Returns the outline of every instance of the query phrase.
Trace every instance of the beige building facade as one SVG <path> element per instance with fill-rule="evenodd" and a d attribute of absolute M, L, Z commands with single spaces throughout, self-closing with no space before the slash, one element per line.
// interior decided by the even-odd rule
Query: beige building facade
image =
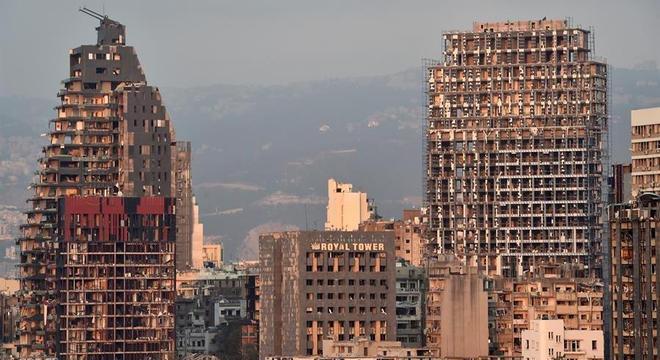
<path fill-rule="evenodd" d="M 632 193 L 633 197 L 643 192 L 652 192 L 656 193 L 660 192 L 660 107 L 652 108 L 634 110 L 631 113 L 631 126 L 632 130 L 631 141 L 632 165 Z"/>
<path fill-rule="evenodd" d="M 428 287 L 426 301 L 426 346 L 433 358 L 472 358 L 487 357 L 489 353 L 488 346 L 488 295 L 484 288 L 484 279 L 475 268 L 462 265 L 459 259 L 451 255 L 442 255 L 428 264 Z"/>
<path fill-rule="evenodd" d="M 218 268 L 222 267 L 223 261 L 223 248 L 221 244 L 206 244 L 202 246 L 203 258 L 203 262 L 213 264 L 213 267 Z"/>
<path fill-rule="evenodd" d="M 603 330 L 604 326 L 603 287 L 597 279 L 585 278 L 577 278 L 565 272 L 545 273 L 543 278 L 517 279 L 494 279 L 489 294 L 491 354 L 506 356 L 521 356 L 524 345 L 521 336 L 523 332 L 530 329 L 533 321 L 543 319 L 555 319 L 563 321 L 566 330 Z"/>
<path fill-rule="evenodd" d="M 530 324 L 530 329 L 522 332 L 522 358 L 525 360 L 552 360 L 556 359 L 575 360 L 588 360 L 604 359 L 604 339 L 602 330 L 566 330 L 564 324 L 564 320 L 533 320 Z"/>
<path fill-rule="evenodd" d="M 353 191 L 353 184 L 339 182 L 334 179 L 328 179 L 328 192 L 327 221 L 325 224 L 325 230 L 352 231 L 358 230 L 360 223 L 369 219 L 372 214 L 368 201 L 366 192 Z"/>
<path fill-rule="evenodd" d="M 200 222 L 199 211 L 199 206 L 197 202 L 195 197 L 193 195 L 192 200 L 192 233 L 191 238 L 192 260 L 192 267 L 196 269 L 200 269 L 203 267 L 204 255 L 203 249 L 204 229 L 204 225 Z"/>

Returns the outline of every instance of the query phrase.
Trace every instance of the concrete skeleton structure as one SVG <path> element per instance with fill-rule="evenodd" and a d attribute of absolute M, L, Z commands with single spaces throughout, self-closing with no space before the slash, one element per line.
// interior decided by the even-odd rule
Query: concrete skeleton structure
<path fill-rule="evenodd" d="M 534 320 L 530 322 L 530 329 L 522 331 L 522 359 L 529 360 L 550 360 L 555 359 L 578 360 L 600 360 L 604 359 L 604 342 L 602 330 L 569 330 L 565 329 L 563 320 Z"/>
<path fill-rule="evenodd" d="M 325 230 L 353 231 L 358 230 L 359 224 L 371 218 L 373 213 L 369 205 L 366 193 L 353 191 L 353 184 L 341 183 L 333 179 L 328 179 L 328 193 L 327 220 L 325 224 Z"/>
<path fill-rule="evenodd" d="M 261 269 L 260 273 L 261 309 L 259 317 L 260 335 L 260 360 L 270 356 L 288 356 L 323 355 L 322 340 L 329 338 L 338 341 L 351 340 L 358 337 L 364 337 L 377 343 L 396 339 L 395 289 L 396 273 L 393 232 L 307 231 L 261 234 L 259 247 Z"/>
<path fill-rule="evenodd" d="M 122 330 L 109 338 L 91 331 L 80 333 L 78 326 L 97 327 L 103 323 L 117 321 L 113 326 L 120 329 L 120 319 L 129 319 L 128 314 L 120 315 L 115 290 L 108 292 L 102 288 L 114 283 L 110 274 L 120 271 L 118 264 L 128 260 L 128 243 L 119 244 L 115 238 L 104 238 L 108 232 L 93 233 L 90 238 L 64 238 L 58 219 L 63 220 L 57 200 L 71 196 L 94 197 L 156 197 L 168 199 L 177 197 L 189 199 L 188 187 L 177 189 L 178 184 L 189 182 L 180 176 L 189 176 L 189 164 L 181 166 L 173 128 L 157 88 L 148 85 L 134 48 L 126 45 L 125 26 L 116 21 L 85 8 L 83 12 L 99 21 L 96 44 L 80 46 L 69 51 L 69 75 L 62 82 L 64 86 L 58 93 L 61 103 L 56 108 L 56 117 L 51 120 L 36 179 L 31 187 L 34 191 L 21 236 L 17 241 L 21 252 L 19 275 L 21 279 L 21 315 L 19 347 L 21 358 L 43 358 L 48 357 L 84 359 L 109 358 L 101 351 L 115 345 L 117 359 L 173 359 L 174 344 L 166 325 L 157 340 L 171 343 L 155 346 L 151 330 Z M 166 241 L 161 249 L 150 248 L 138 262 L 143 261 L 142 280 L 126 280 L 125 286 L 134 286 L 146 292 L 140 297 L 150 297 L 151 276 L 174 277 L 164 256 L 156 256 L 156 252 L 168 253 L 175 249 Z M 96 254 L 97 246 L 108 246 L 115 242 L 117 253 Z M 156 309 L 147 303 L 133 314 L 137 327 L 139 314 Z M 172 313 L 157 311 L 145 316 L 174 318 Z M 121 216 L 140 217 L 140 210 L 130 208 Z M 187 224 L 191 221 L 184 212 L 177 217 L 177 223 Z M 159 300 L 165 307 L 168 296 L 164 288 Z M 76 265 L 76 257 L 88 261 L 87 266 Z M 93 222 L 90 227 L 100 229 L 108 226 Z M 96 284 L 87 284 L 88 278 L 78 276 L 95 277 Z M 163 222 L 152 231 L 165 231 Z M 176 225 L 167 223 L 171 231 L 176 231 Z M 85 297 L 77 296 L 75 291 L 84 291 Z M 187 237 L 179 237 L 178 241 L 188 242 Z M 101 211 L 94 216 L 103 217 L 107 215 Z M 85 304 L 92 300 L 97 305 Z"/>
<path fill-rule="evenodd" d="M 607 66 L 593 58 L 594 39 L 591 31 L 572 26 L 568 21 L 543 19 L 517 22 L 475 23 L 471 31 L 452 31 L 444 34 L 444 59 L 440 62 L 430 62 L 426 69 L 428 104 L 425 158 L 426 169 L 425 204 L 428 208 L 430 241 L 435 244 L 434 253 L 455 253 L 471 264 L 477 264 L 491 275 L 518 276 L 538 262 L 581 262 L 597 269 L 600 265 L 603 198 L 603 160 L 605 156 L 608 106 L 607 89 Z"/>

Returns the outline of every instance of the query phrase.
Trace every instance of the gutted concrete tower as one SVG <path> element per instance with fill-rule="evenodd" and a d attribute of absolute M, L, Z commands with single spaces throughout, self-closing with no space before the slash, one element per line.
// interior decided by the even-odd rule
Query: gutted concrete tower
<path fill-rule="evenodd" d="M 56 108 L 56 117 L 50 121 L 48 138 L 32 188 L 35 194 L 27 201 L 32 204 L 18 242 L 21 251 L 20 268 L 22 296 L 19 349 L 22 358 L 53 357 L 71 359 L 174 359 L 173 309 L 166 305 L 174 299 L 174 238 L 164 234 L 175 233 L 177 227 L 169 221 L 174 215 L 177 174 L 176 168 L 177 148 L 173 129 L 157 88 L 148 85 L 134 48 L 126 45 L 125 26 L 107 17 L 86 9 L 81 11 L 99 20 L 97 44 L 78 47 L 69 51 L 70 72 L 58 94 L 61 102 Z M 118 212 L 98 208 L 86 212 L 88 226 L 81 229 L 79 203 L 71 199 L 117 197 L 136 198 Z M 155 241 L 151 246 L 129 246 L 108 229 L 133 228 L 128 237 L 140 235 Z M 116 290 L 134 288 L 145 291 L 140 299 L 119 297 Z M 144 210 L 143 199 L 156 198 L 163 213 Z M 129 276 L 136 279 L 118 285 L 117 278 Z M 65 209 L 79 217 L 72 219 L 59 212 Z M 141 270 L 130 270 L 124 264 L 129 262 Z M 127 301 L 135 304 L 123 309 L 119 304 Z M 154 277 L 167 281 L 155 283 Z M 67 223 L 67 232 L 59 225 Z M 113 355 L 102 352 L 114 349 Z M 159 330 L 147 331 L 151 326 Z M 158 316 L 159 322 L 150 322 Z"/>
<path fill-rule="evenodd" d="M 452 31 L 444 34 L 444 59 L 427 66 L 428 111 L 426 137 L 426 203 L 429 213 L 431 254 L 454 253 L 471 264 L 479 266 L 490 274 L 515 276 L 534 269 L 535 264 L 546 262 L 579 262 L 599 268 L 603 202 L 603 158 L 606 153 L 607 107 L 607 65 L 593 59 L 593 32 L 571 25 L 567 21 L 542 19 L 516 22 L 475 23 L 471 31 Z"/>

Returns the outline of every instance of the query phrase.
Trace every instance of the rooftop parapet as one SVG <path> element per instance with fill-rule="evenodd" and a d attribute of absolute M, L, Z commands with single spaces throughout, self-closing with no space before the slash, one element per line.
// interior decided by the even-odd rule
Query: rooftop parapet
<path fill-rule="evenodd" d="M 473 32 L 495 32 L 518 31 L 551 30 L 555 30 L 566 29 L 568 26 L 568 20 L 551 19 L 549 20 L 544 18 L 539 20 L 511 21 L 497 22 L 473 22 Z"/>

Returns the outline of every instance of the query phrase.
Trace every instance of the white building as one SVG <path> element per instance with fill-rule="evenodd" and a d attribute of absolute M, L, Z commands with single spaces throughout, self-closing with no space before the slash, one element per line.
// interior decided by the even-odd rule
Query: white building
<path fill-rule="evenodd" d="M 651 192 L 660 193 L 660 107 L 635 110 L 631 111 L 631 127 L 632 131 L 631 138 L 632 171 L 632 195 L 634 197 L 643 192 Z"/>
<path fill-rule="evenodd" d="M 193 215 L 192 224 L 192 234 L 191 238 L 192 244 L 192 267 L 195 269 L 200 269 L 204 267 L 203 260 L 203 247 L 204 229 L 203 225 L 200 221 L 199 211 L 199 207 L 195 197 L 193 195 L 193 207 L 192 211 Z"/>
<path fill-rule="evenodd" d="M 366 192 L 354 192 L 352 184 L 338 182 L 334 179 L 328 179 L 328 194 L 327 221 L 325 225 L 326 230 L 357 231 L 359 224 L 371 217 L 372 213 L 368 203 Z"/>
<path fill-rule="evenodd" d="M 532 320 L 530 323 L 530 329 L 522 331 L 522 360 L 552 360 L 556 359 L 571 360 L 604 359 L 604 347 L 603 332 L 600 330 L 565 330 L 563 320 Z"/>

